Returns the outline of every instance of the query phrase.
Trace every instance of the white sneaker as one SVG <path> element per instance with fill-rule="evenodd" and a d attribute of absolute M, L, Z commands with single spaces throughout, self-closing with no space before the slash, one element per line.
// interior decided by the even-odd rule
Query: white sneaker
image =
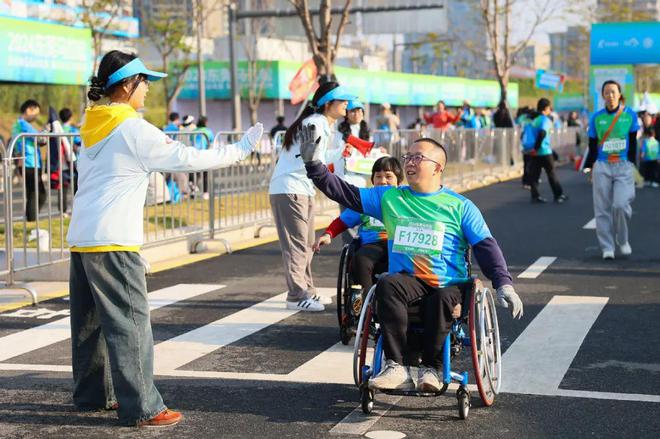
<path fill-rule="evenodd" d="M 287 301 L 286 304 L 287 309 L 292 310 L 304 311 L 311 312 L 321 312 L 325 310 L 324 305 L 315 300 L 309 299 L 303 299 L 299 301 Z"/>
<path fill-rule="evenodd" d="M 419 390 L 423 392 L 434 393 L 441 391 L 441 385 L 439 377 L 438 372 L 435 368 L 429 367 L 421 367 L 419 370 L 419 377 L 420 375 L 418 386 Z"/>
<path fill-rule="evenodd" d="M 651 187 L 656 188 L 660 187 L 660 184 L 656 183 L 658 182 L 652 182 L 651 185 Z"/>
<path fill-rule="evenodd" d="M 328 305 L 332 303 L 332 298 L 328 296 L 323 296 L 316 294 L 315 294 L 310 297 L 310 299 L 318 302 L 324 305 Z"/>
<path fill-rule="evenodd" d="M 371 378 L 368 383 L 368 387 L 371 389 L 392 390 L 410 390 L 414 388 L 414 384 L 407 367 L 399 364 L 391 360 L 387 360 L 385 367 L 378 376 Z"/>
<path fill-rule="evenodd" d="M 602 255 L 602 259 L 605 260 L 613 260 L 614 258 L 614 251 L 606 250 L 608 251 L 603 251 Z"/>
<path fill-rule="evenodd" d="M 620 251 L 622 255 L 627 256 L 631 255 L 632 251 L 631 247 L 628 242 L 620 246 Z"/>

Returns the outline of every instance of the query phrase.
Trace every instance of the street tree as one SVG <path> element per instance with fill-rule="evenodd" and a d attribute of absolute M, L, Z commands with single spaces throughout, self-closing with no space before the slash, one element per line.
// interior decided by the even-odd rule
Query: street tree
<path fill-rule="evenodd" d="M 333 40 L 333 31 L 332 0 L 320 0 L 319 4 L 318 27 L 314 25 L 314 22 L 310 8 L 309 0 L 289 0 L 296 10 L 300 19 L 308 41 L 314 62 L 318 70 L 319 76 L 329 80 L 334 79 L 334 64 L 337 54 L 341 37 L 349 18 L 349 8 L 351 4 L 351 0 L 344 0 L 338 24 Z"/>
<path fill-rule="evenodd" d="M 113 0 L 82 0 L 81 5 L 81 12 L 79 19 L 84 25 L 90 29 L 92 36 L 92 44 L 94 57 L 93 62 L 93 72 L 96 72 L 102 48 L 102 39 L 114 21 L 120 13 L 122 9 L 120 2 Z"/>

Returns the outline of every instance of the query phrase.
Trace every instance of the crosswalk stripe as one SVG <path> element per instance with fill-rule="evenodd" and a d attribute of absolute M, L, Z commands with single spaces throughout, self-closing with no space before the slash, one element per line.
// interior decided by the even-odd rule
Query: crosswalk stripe
<path fill-rule="evenodd" d="M 70 338 L 70 318 L 68 317 L 5 336 L 0 338 L 0 361 L 4 361 Z M 180 284 L 155 291 L 148 294 L 149 304 L 152 311 L 162 307 L 225 287 L 225 285 L 203 284 Z"/>
<path fill-rule="evenodd" d="M 587 334 L 608 301 L 608 297 L 572 296 L 554 296 L 502 356 L 502 392 L 529 394 L 551 394 L 557 390 Z"/>
<path fill-rule="evenodd" d="M 590 221 L 583 226 L 583 229 L 590 230 L 595 230 L 596 228 L 596 222 L 595 218 L 592 218 Z"/>
<path fill-rule="evenodd" d="M 531 265 L 524 271 L 518 275 L 518 278 L 529 279 L 535 279 L 557 259 L 556 257 L 550 257 L 544 256 L 539 258 Z"/>
<path fill-rule="evenodd" d="M 351 366 L 353 357 L 353 345 L 344 346 L 341 341 L 297 368 L 290 373 L 288 376 L 298 382 L 316 382 L 322 373 L 322 379 L 335 383 L 348 384 L 353 384 L 353 374 Z"/>

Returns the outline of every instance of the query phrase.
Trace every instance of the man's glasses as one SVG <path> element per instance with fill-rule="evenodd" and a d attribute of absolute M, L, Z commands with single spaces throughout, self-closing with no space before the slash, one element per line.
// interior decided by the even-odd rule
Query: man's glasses
<path fill-rule="evenodd" d="M 422 154 L 406 154 L 402 156 L 404 163 L 410 162 L 414 164 L 414 165 L 418 165 L 423 161 L 429 161 L 437 165 L 441 166 L 442 165 L 438 162 L 433 160 L 427 157 Z"/>

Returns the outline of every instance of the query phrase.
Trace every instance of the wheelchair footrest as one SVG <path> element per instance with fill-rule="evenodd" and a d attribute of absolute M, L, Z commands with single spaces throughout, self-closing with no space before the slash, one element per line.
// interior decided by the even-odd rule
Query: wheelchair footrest
<path fill-rule="evenodd" d="M 435 397 L 440 396 L 445 393 L 445 391 L 435 392 L 424 392 L 416 390 L 378 390 L 379 393 L 383 393 L 389 395 L 405 396 L 426 397 Z"/>

